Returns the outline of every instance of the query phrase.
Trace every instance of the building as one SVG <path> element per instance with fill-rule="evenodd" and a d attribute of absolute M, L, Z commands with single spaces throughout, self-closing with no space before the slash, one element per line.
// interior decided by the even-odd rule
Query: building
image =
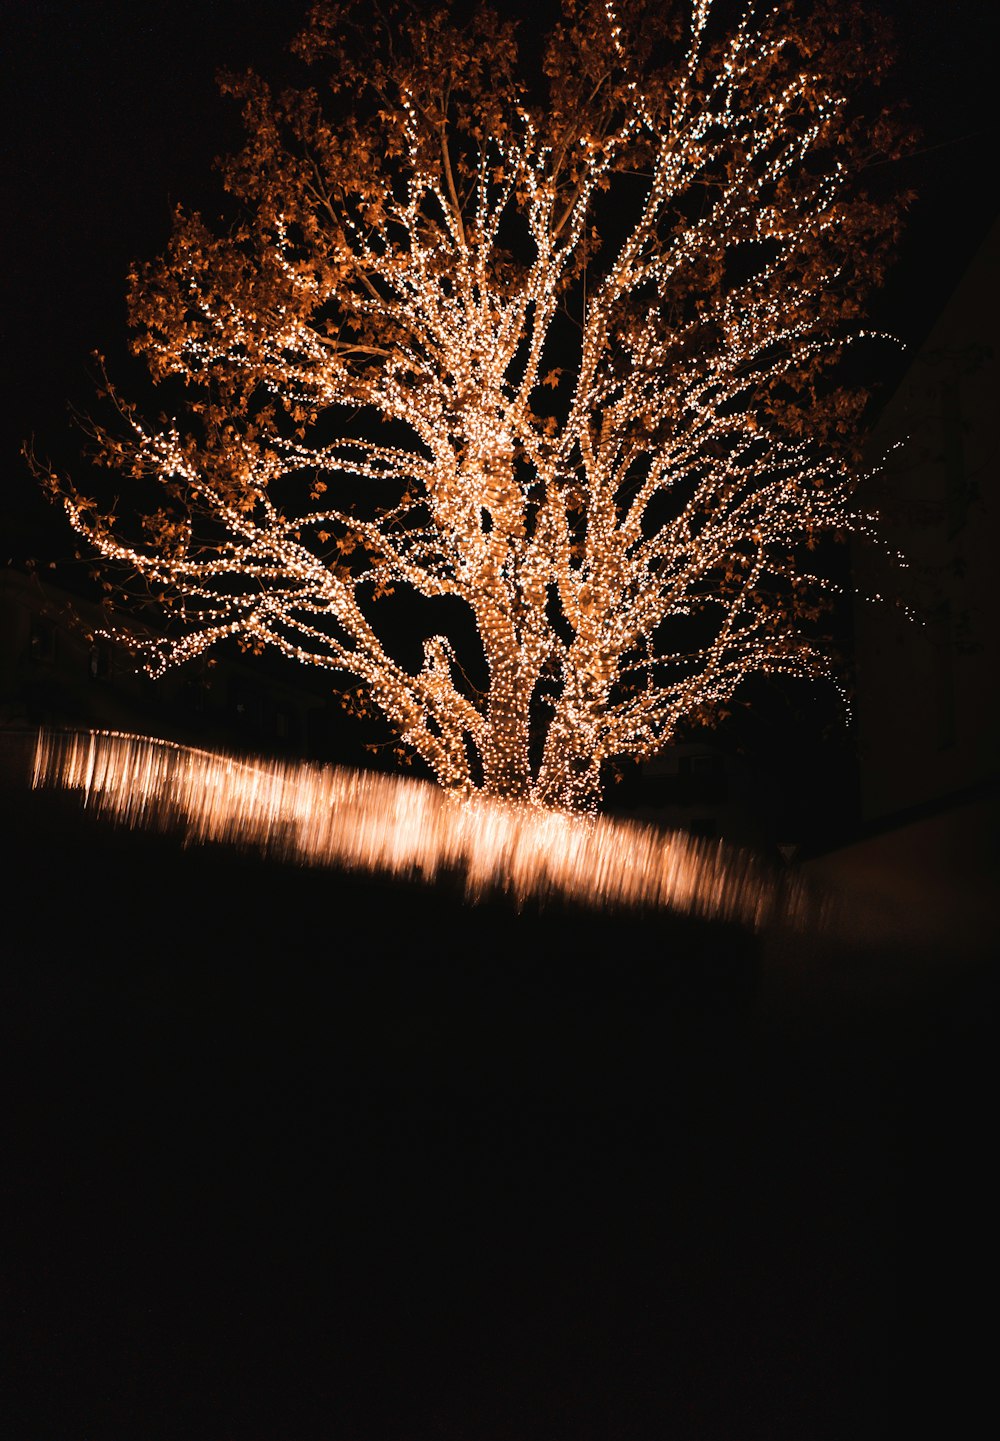
<path fill-rule="evenodd" d="M 863 820 L 872 823 L 925 804 L 940 804 L 987 784 L 997 774 L 998 742 L 996 679 L 1000 665 L 997 606 L 997 567 L 1000 538 L 1000 220 L 990 232 L 879 418 L 867 452 L 873 465 L 886 456 L 880 475 L 862 499 L 877 511 L 885 549 L 862 543 L 856 550 L 856 704 Z M 900 572 L 895 552 L 905 557 L 906 569 Z"/>
<path fill-rule="evenodd" d="M 1000 848 L 997 788 L 1000 731 L 995 681 L 999 670 L 997 602 L 1000 549 L 1000 221 L 990 231 L 878 419 L 867 451 L 879 474 L 862 500 L 876 511 L 882 545 L 860 542 L 855 550 L 856 716 L 862 822 L 852 843 L 813 859 L 807 868 L 814 877 L 882 904 L 892 932 L 914 950 L 931 948 L 944 959 L 956 951 L 988 951 L 996 934 L 996 890 Z"/>
<path fill-rule="evenodd" d="M 0 730 L 17 731 L 45 726 L 114 729 L 154 735 L 185 742 L 320 759 L 335 758 L 340 708 L 331 692 L 296 684 L 297 673 L 286 667 L 281 675 L 257 659 L 245 664 L 226 654 L 203 657 L 155 679 L 145 673 L 126 645 L 104 633 L 123 618 L 107 615 L 99 605 L 69 593 L 35 573 L 12 568 L 0 572 Z"/>

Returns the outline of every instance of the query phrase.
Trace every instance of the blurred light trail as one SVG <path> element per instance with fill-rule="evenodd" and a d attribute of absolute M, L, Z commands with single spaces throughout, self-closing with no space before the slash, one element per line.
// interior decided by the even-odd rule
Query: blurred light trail
<path fill-rule="evenodd" d="M 456 798 L 430 782 L 344 768 L 248 758 L 190 748 L 162 740 L 112 732 L 69 734 L 40 732 L 35 749 L 32 785 L 80 793 L 84 807 L 125 826 L 180 833 L 185 844 L 226 843 L 296 864 L 341 867 L 427 881 L 458 875 L 471 901 L 501 891 L 517 904 L 529 898 L 561 898 L 589 906 L 662 908 L 761 928 L 765 924 L 815 925 L 820 909 L 799 880 L 768 869 L 746 853 L 713 842 L 622 819 L 576 815 L 476 796 Z"/>

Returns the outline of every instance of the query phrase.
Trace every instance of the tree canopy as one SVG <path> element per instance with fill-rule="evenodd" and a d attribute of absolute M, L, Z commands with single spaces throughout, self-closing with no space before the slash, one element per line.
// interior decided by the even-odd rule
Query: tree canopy
<path fill-rule="evenodd" d="M 124 480 L 119 514 L 49 474 L 73 524 L 104 561 L 144 583 L 164 607 L 165 631 L 146 656 L 153 670 L 188 660 L 227 637 L 324 669 L 354 701 L 376 707 L 443 785 L 580 810 L 596 804 L 604 761 L 657 753 L 684 725 L 722 705 L 758 669 L 819 677 L 831 669 L 812 631 L 828 583 L 812 569 L 819 536 L 851 526 L 852 448 L 864 395 L 837 382 L 837 361 L 863 332 L 864 300 L 883 275 L 901 206 L 865 193 L 865 167 L 894 153 L 898 127 L 871 102 L 887 53 L 882 33 L 852 0 L 734 6 L 708 0 L 565 0 L 544 42 L 489 8 L 319 0 L 295 45 L 303 80 L 279 90 L 252 73 L 222 82 L 244 108 L 245 146 L 221 165 L 233 212 L 226 227 L 180 209 L 165 255 L 130 276 L 132 345 L 162 389 L 169 412 L 153 423 L 109 386 L 118 420 L 94 429 L 100 458 Z M 388 616 L 409 596 L 405 638 Z"/>

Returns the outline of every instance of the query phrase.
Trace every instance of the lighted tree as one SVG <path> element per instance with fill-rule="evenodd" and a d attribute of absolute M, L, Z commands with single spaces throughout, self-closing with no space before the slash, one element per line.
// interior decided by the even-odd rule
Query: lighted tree
<path fill-rule="evenodd" d="M 813 677 L 829 670 L 809 631 L 824 584 L 807 563 L 820 534 L 850 524 L 850 444 L 860 396 L 836 385 L 830 369 L 860 329 L 863 299 L 880 276 L 899 209 L 864 196 L 857 181 L 868 160 L 891 152 L 894 131 L 883 115 L 862 123 L 855 98 L 884 66 L 882 41 L 853 5 L 788 1 L 723 17 L 709 0 L 565 0 L 533 80 L 521 81 L 515 28 L 484 7 L 462 22 L 448 9 L 318 3 L 295 48 L 323 81 L 276 93 L 254 75 L 224 82 L 245 108 L 246 147 L 223 167 L 238 219 L 219 235 L 197 214 L 179 213 L 165 257 L 131 276 L 133 344 L 178 410 L 152 425 L 115 395 L 125 425 L 96 431 L 102 457 L 141 495 L 153 484 L 160 495 L 134 526 L 52 477 L 75 527 L 106 561 L 122 564 L 168 604 L 169 630 L 147 655 L 153 669 L 188 660 L 227 636 L 323 668 L 379 710 L 444 785 L 575 809 L 594 805 L 605 760 L 653 755 L 691 718 L 709 716 L 756 669 Z M 413 596 L 407 624 L 425 626 L 421 662 L 379 621 L 391 592 Z"/>

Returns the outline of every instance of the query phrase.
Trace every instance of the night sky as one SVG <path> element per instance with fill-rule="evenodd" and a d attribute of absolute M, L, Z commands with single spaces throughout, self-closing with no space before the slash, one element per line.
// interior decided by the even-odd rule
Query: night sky
<path fill-rule="evenodd" d="M 927 963 L 903 984 L 900 955 L 828 954 L 815 938 L 784 940 L 785 989 L 768 981 L 756 937 L 672 920 L 464 907 L 454 895 L 292 870 L 148 837 L 105 835 L 55 801 L 3 789 L 0 810 L 16 843 L 6 863 L 0 986 L 0 1347 L 14 1375 L 0 1390 L 0 1435 L 47 1441 L 819 1441 L 895 1441 L 925 1427 L 940 1436 L 971 1434 L 994 1362 L 978 1323 L 994 1217 L 987 1186 L 995 981 Z M 65 464 L 76 454 L 65 406 L 90 406 L 89 352 L 99 349 L 125 377 L 124 278 L 128 265 L 163 248 L 174 204 L 215 207 L 211 159 L 238 139 L 238 118 L 214 89 L 217 67 L 272 69 L 299 18 L 292 1 L 22 0 L 4 7 L 2 427 L 4 559 L 67 557 L 70 531 L 40 500 L 18 453 L 25 439 Z M 918 345 L 996 214 L 996 132 L 986 5 L 897 2 L 901 59 L 895 89 L 924 133 L 898 184 L 919 192 L 901 257 L 874 317 Z M 886 355 L 887 387 L 902 364 Z"/>
<path fill-rule="evenodd" d="M 39 449 L 69 461 L 77 443 L 65 432 L 66 405 L 91 405 L 90 352 L 98 350 L 125 372 L 124 288 L 129 263 L 157 255 L 168 237 L 172 208 L 179 203 L 217 213 L 220 197 L 211 169 L 212 159 L 238 142 L 237 107 L 219 97 L 214 78 L 219 67 L 279 71 L 301 7 L 286 0 L 206 0 L 196 7 L 151 0 L 137 7 L 122 0 L 36 0 L 4 7 L 4 144 L 0 158 L 5 215 L 4 295 L 1 309 L 3 382 L 2 457 L 6 478 L 3 512 L 17 519 L 44 515 L 17 454 L 25 439 L 34 435 Z M 927 2 L 889 4 L 897 25 L 900 66 L 885 101 L 906 104 L 922 135 L 916 156 L 899 166 L 898 187 L 918 194 L 899 264 L 874 312 L 908 344 L 919 343 L 996 213 L 996 117 L 991 102 L 991 50 L 987 42 L 986 7 L 969 0 L 942 6 Z M 900 362 L 887 351 L 884 364 L 890 379 Z M 47 526 L 53 551 L 59 549 L 60 528 Z"/>

